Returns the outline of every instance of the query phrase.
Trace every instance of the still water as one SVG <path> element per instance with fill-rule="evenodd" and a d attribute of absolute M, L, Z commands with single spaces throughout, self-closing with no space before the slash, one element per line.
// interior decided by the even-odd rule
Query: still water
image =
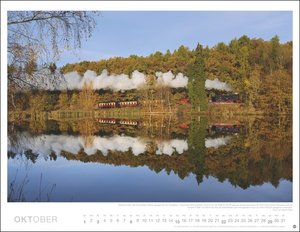
<path fill-rule="evenodd" d="M 184 119 L 173 118 L 169 116 L 131 119 L 102 118 L 96 119 L 10 122 L 8 134 L 8 201 L 90 202 L 292 202 L 292 127 L 289 119 L 260 119 L 256 118 L 222 119 L 210 119 L 203 117 Z"/>

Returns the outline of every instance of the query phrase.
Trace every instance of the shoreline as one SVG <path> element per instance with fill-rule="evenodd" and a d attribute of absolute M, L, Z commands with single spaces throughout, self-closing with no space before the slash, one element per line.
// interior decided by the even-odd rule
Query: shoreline
<path fill-rule="evenodd" d="M 173 116 L 181 118 L 190 117 L 200 116 L 209 117 L 249 117 L 263 116 L 272 117 L 292 117 L 292 113 L 277 113 L 271 112 L 267 113 L 262 111 L 245 110 L 241 111 L 225 110 L 223 111 L 219 109 L 218 111 L 215 109 L 201 112 L 189 111 L 151 111 L 153 112 L 144 111 L 141 109 L 128 109 L 124 110 L 116 109 L 107 109 L 105 110 L 61 110 L 37 112 L 33 111 L 8 111 L 8 122 L 19 120 L 48 120 L 71 119 L 81 119 L 104 118 L 139 118 L 149 116 Z"/>

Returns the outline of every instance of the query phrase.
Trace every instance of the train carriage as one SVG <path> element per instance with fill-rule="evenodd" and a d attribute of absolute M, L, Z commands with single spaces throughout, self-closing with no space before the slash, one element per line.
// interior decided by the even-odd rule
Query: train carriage
<path fill-rule="evenodd" d="M 131 107 L 135 107 L 139 106 L 138 101 L 112 101 L 110 102 L 102 102 L 98 103 L 98 107 L 99 109 L 108 108 L 122 108 Z"/>
<path fill-rule="evenodd" d="M 119 107 L 137 107 L 138 105 L 138 101 L 122 101 L 118 102 Z"/>
<path fill-rule="evenodd" d="M 98 108 L 115 108 L 116 106 L 116 102 L 100 102 L 102 103 L 98 103 Z"/>

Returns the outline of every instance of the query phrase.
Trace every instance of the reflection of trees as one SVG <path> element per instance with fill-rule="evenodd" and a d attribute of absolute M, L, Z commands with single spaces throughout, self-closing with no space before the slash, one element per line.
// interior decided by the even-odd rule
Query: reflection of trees
<path fill-rule="evenodd" d="M 50 158 L 50 160 L 52 160 L 56 161 L 57 160 L 57 156 L 55 152 L 52 151 L 49 156 Z"/>
<path fill-rule="evenodd" d="M 173 138 L 186 138 L 188 130 L 179 128 L 178 125 L 184 122 L 188 125 L 187 119 L 180 119 L 173 115 L 144 115 L 140 118 L 126 119 L 129 120 L 138 121 L 138 126 L 114 124 L 105 124 L 99 123 L 97 118 L 79 119 L 66 120 L 62 119 L 58 120 L 47 120 L 39 118 L 34 120 L 22 121 L 15 121 L 8 123 L 11 125 L 22 131 L 27 131 L 31 134 L 37 135 L 38 134 L 64 134 L 89 136 L 92 135 L 106 135 L 123 134 L 135 137 L 145 137 L 156 138 L 162 140 Z M 119 118 L 123 120 L 127 118 Z"/>
<path fill-rule="evenodd" d="M 149 154 L 154 154 L 154 156 L 157 149 L 157 143 L 156 145 L 155 141 L 151 140 L 148 140 L 146 144 L 147 144 L 146 147 L 146 152 Z"/>
<path fill-rule="evenodd" d="M 18 139 L 16 126 L 15 123 L 9 123 L 8 126 L 8 138 L 9 142 L 12 147 L 17 147 L 18 143 Z M 10 154 L 9 150 L 8 153 L 9 154 Z"/>
<path fill-rule="evenodd" d="M 80 134 L 84 137 L 85 141 L 85 146 L 88 146 L 92 144 L 94 140 L 94 136 L 93 136 L 97 130 L 96 123 L 95 121 L 89 120 L 82 120 L 78 125 L 78 129 Z"/>
<path fill-rule="evenodd" d="M 32 150 L 28 150 L 24 152 L 25 156 L 27 159 L 32 161 L 32 163 L 35 163 L 37 158 L 38 158 L 38 154 L 32 152 Z"/>
<path fill-rule="evenodd" d="M 83 149 L 76 154 L 72 154 L 66 151 L 62 152 L 62 156 L 69 160 L 79 160 L 83 162 L 97 162 L 115 165 L 127 165 L 132 167 L 143 166 L 147 166 L 153 171 L 158 172 L 165 170 L 169 175 L 172 171 L 182 179 L 191 174 L 195 175 L 198 183 L 202 182 L 203 176 L 214 176 L 221 182 L 228 180 L 231 184 L 245 189 L 252 185 L 260 185 L 266 182 L 270 182 L 274 187 L 278 186 L 280 179 L 292 180 L 292 125 L 289 119 L 276 118 L 271 120 L 262 119 L 248 120 L 243 128 L 238 135 L 233 135 L 229 144 L 214 148 L 205 148 L 205 139 L 207 131 L 207 119 L 204 117 L 191 120 L 187 136 L 186 132 L 182 134 L 183 138 L 187 137 L 188 145 L 188 150 L 179 155 L 176 151 L 171 155 L 156 155 L 158 144 L 173 137 L 173 133 L 179 133 L 179 129 L 173 126 L 177 123 L 174 119 L 170 125 L 171 134 L 161 132 L 159 121 L 151 119 L 151 126 L 131 128 L 129 133 L 133 136 L 142 135 L 149 132 L 152 136 L 145 136 L 141 139 L 147 144 L 145 153 L 135 156 L 130 148 L 127 152 L 115 151 L 110 151 L 105 155 L 98 151 L 93 155 L 87 155 Z M 67 130 L 74 130 L 83 135 L 88 137 L 99 133 L 99 124 L 96 122 L 82 121 L 80 123 L 70 122 Z M 109 134 L 115 133 L 114 129 L 127 133 L 126 126 L 108 125 L 100 125 L 102 131 Z M 34 162 L 35 158 L 35 154 L 30 155 L 30 150 L 27 154 L 28 158 Z M 57 158 L 55 153 L 50 153 L 50 159 L 55 159 Z M 15 154 L 8 152 L 9 157 L 14 158 Z"/>
<path fill-rule="evenodd" d="M 8 143 L 9 147 L 11 147 L 18 148 L 22 142 L 20 142 L 20 140 L 25 141 L 29 144 L 30 144 L 30 139 L 29 141 L 30 135 L 29 133 L 23 133 L 22 139 L 17 132 L 26 130 L 26 128 L 31 128 L 32 130 L 32 124 L 28 124 L 24 127 L 20 126 L 17 124 L 13 122 L 8 124 Z M 26 150 L 28 151 L 24 151 L 24 154 L 27 159 L 32 161 L 32 163 L 35 163 L 37 158 L 38 158 L 38 154 L 32 152 L 32 150 Z M 8 151 L 8 157 L 11 158 L 15 158 L 16 156 L 16 154 L 10 151 Z M 34 128 L 33 132 L 35 133 L 36 131 Z M 38 130 L 39 132 L 42 130 Z M 45 128 L 44 125 L 43 128 Z"/>
<path fill-rule="evenodd" d="M 205 173 L 205 168 L 204 163 L 206 155 L 205 139 L 206 135 L 207 122 L 207 118 L 205 117 L 200 117 L 196 120 L 195 118 L 191 121 L 189 133 L 188 138 L 188 143 L 189 151 L 188 149 L 189 158 L 189 162 L 194 163 L 196 166 L 196 170 L 197 182 L 200 183 L 202 182 L 204 171 Z"/>
<path fill-rule="evenodd" d="M 169 175 L 172 170 L 176 174 L 182 179 L 189 175 L 189 174 L 195 170 L 195 165 L 189 162 L 187 152 L 180 155 L 174 153 L 172 156 L 166 155 L 153 155 L 153 153 L 147 153 L 136 156 L 132 153 L 132 149 L 125 152 L 115 151 L 109 151 L 108 155 L 103 155 L 101 151 L 97 151 L 97 153 L 93 155 L 87 155 L 82 149 L 78 154 L 74 154 L 67 152 L 62 152 L 62 156 L 69 160 L 79 160 L 83 162 L 96 162 L 110 164 L 117 166 L 125 165 L 133 167 L 144 166 L 148 166 L 149 168 L 157 173 L 163 170 L 165 170 Z"/>
<path fill-rule="evenodd" d="M 260 185 L 267 181 L 272 183 L 275 187 L 279 184 L 279 180 L 283 178 L 288 180 L 292 180 L 292 133 L 290 120 L 287 119 L 283 121 L 282 120 L 280 125 L 272 120 L 259 119 L 248 125 L 247 126 L 245 131 L 232 139 L 230 143 L 217 149 L 211 148 L 208 149 L 207 156 L 205 160 L 205 166 L 207 170 L 207 173 L 216 177 L 221 181 L 228 179 L 233 185 L 237 185 L 243 188 L 247 188 L 251 185 Z"/>
<path fill-rule="evenodd" d="M 29 123 L 30 130 L 34 133 L 40 133 L 46 130 L 46 121 L 42 120 L 30 120 Z"/>
<path fill-rule="evenodd" d="M 140 135 L 153 138 L 154 137 L 162 139 L 169 139 L 171 135 L 171 133 L 177 128 L 173 126 L 176 125 L 176 117 L 175 117 L 171 115 L 147 115 L 142 117 L 140 129 L 141 129 Z"/>

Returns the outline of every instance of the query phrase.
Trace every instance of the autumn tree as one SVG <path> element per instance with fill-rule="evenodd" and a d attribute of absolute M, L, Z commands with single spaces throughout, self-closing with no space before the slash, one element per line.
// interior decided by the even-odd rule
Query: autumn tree
<path fill-rule="evenodd" d="M 208 102 L 205 89 L 206 74 L 205 73 L 205 67 L 203 55 L 203 50 L 202 46 L 198 43 L 195 53 L 196 51 L 196 57 L 195 62 L 191 65 L 189 73 L 188 88 L 188 92 L 190 100 L 191 98 L 191 103 L 194 109 L 198 111 L 206 111 L 208 107 Z"/>
<path fill-rule="evenodd" d="M 78 96 L 78 107 L 81 109 L 87 110 L 91 110 L 94 109 L 98 99 L 98 96 L 94 90 L 92 84 L 90 83 L 85 82 L 83 87 Z"/>
<path fill-rule="evenodd" d="M 270 69 L 271 73 L 275 70 L 279 69 L 281 66 L 281 48 L 278 36 L 274 36 L 271 40 L 271 51 L 270 53 L 272 62 L 271 60 L 271 62 Z"/>
<path fill-rule="evenodd" d="M 37 91 L 33 93 L 32 93 L 30 97 L 29 98 L 29 107 L 30 111 L 35 112 L 40 112 L 45 111 L 48 104 L 48 99 L 47 95 L 42 93 L 42 92 Z"/>
<path fill-rule="evenodd" d="M 153 101 L 154 99 L 154 94 L 156 91 L 155 85 L 156 83 L 156 78 L 154 74 L 151 74 L 146 76 L 146 84 L 139 89 L 140 99 L 142 102 L 144 107 L 150 112 L 152 112 L 154 107 Z"/>
<path fill-rule="evenodd" d="M 90 37 L 95 25 L 94 12 L 72 11 L 9 11 L 7 20 L 8 40 L 8 85 L 9 103 L 13 105 L 13 95 L 18 89 L 31 88 L 38 88 L 50 82 L 57 85 L 61 79 L 61 75 L 56 69 L 55 63 L 59 58 L 60 53 L 66 49 L 79 48 L 83 39 Z M 47 81 L 44 82 L 43 77 L 47 76 Z"/>
<path fill-rule="evenodd" d="M 71 96 L 70 103 L 70 109 L 78 109 L 79 101 L 78 93 L 77 92 L 73 92 Z"/>
<path fill-rule="evenodd" d="M 261 77 L 262 71 L 262 67 L 258 65 L 255 65 L 252 70 L 250 76 L 248 80 L 248 78 L 244 80 L 244 84 L 245 88 L 247 91 L 247 96 L 246 96 L 248 103 L 249 106 L 253 107 L 253 106 L 257 107 L 258 105 L 259 97 L 261 89 L 262 84 Z"/>
<path fill-rule="evenodd" d="M 57 102 L 57 107 L 60 109 L 64 109 L 68 108 L 70 103 L 70 99 L 68 93 L 66 91 L 62 91 L 59 95 L 58 104 Z"/>
<path fill-rule="evenodd" d="M 264 82 L 263 81 L 261 100 L 262 107 L 266 112 L 278 114 L 283 113 L 287 113 L 292 112 L 292 77 L 284 70 L 277 70 L 266 76 Z"/>
<path fill-rule="evenodd" d="M 77 71 L 82 73 L 89 69 L 93 70 L 100 74 L 104 68 L 110 72 L 118 74 L 125 73 L 130 73 L 134 70 L 138 70 L 149 76 L 154 76 L 157 71 L 165 72 L 170 71 L 175 74 L 181 72 L 189 77 L 188 87 L 187 91 L 181 92 L 170 88 L 172 94 L 168 95 L 172 99 L 174 94 L 179 93 L 181 97 L 186 97 L 187 93 L 191 100 L 194 110 L 199 110 L 200 99 L 206 99 L 203 103 L 205 106 L 207 101 L 206 92 L 204 86 L 206 79 L 217 79 L 228 84 L 231 88 L 231 92 L 238 92 L 242 102 L 248 107 L 253 107 L 257 110 L 268 112 L 272 109 L 277 111 L 275 106 L 268 105 L 266 99 L 271 99 L 271 95 L 279 91 L 281 87 L 275 83 L 280 75 L 272 75 L 273 80 L 271 80 L 269 75 L 280 70 L 284 73 L 289 76 L 289 84 L 292 79 L 293 49 L 293 45 L 292 41 L 281 44 L 278 36 L 274 36 L 269 42 L 262 39 L 251 39 L 246 36 L 242 36 L 239 38 L 235 38 L 228 44 L 221 42 L 211 48 L 199 48 L 191 51 L 187 47 L 181 46 L 172 52 L 168 50 L 166 53 L 159 52 L 155 52 L 146 57 L 133 55 L 127 58 L 115 57 L 105 60 L 101 60 L 97 62 L 89 62 L 85 61 L 75 64 L 68 64 L 63 67 L 63 73 Z M 152 85 L 152 93 L 148 87 L 136 91 L 136 97 L 142 100 L 146 100 L 145 105 L 151 112 L 153 107 L 150 100 L 156 98 L 161 99 L 165 99 L 164 89 L 159 87 L 155 89 Z M 286 98 L 281 105 L 281 112 L 288 110 L 291 105 L 291 100 Z M 203 62 L 199 62 L 199 50 L 201 50 Z M 211 94 L 217 94 L 219 90 L 211 90 Z M 292 86 L 288 85 L 288 90 L 290 94 Z M 204 73 L 202 65 L 195 65 L 204 63 Z M 272 96 L 276 99 L 278 96 Z M 204 110 L 207 106 L 200 110 Z M 202 78 L 199 77 L 201 73 Z"/>

